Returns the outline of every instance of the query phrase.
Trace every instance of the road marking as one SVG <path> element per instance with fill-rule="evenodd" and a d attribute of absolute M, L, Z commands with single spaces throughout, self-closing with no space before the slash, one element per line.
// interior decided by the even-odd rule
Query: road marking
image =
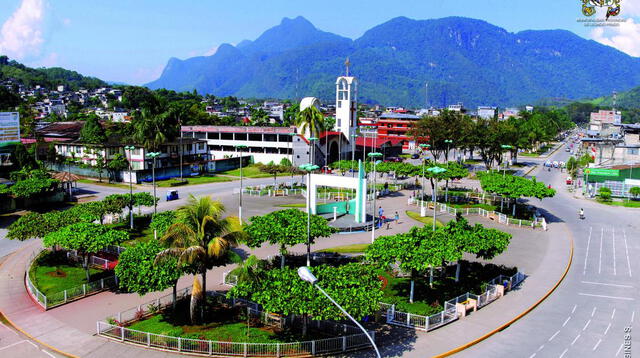
<path fill-rule="evenodd" d="M 614 276 L 617 275 L 616 266 L 616 258 L 615 239 L 615 227 L 613 227 L 612 230 L 613 230 L 612 233 L 613 253 L 613 270 Z"/>
<path fill-rule="evenodd" d="M 578 293 L 579 295 L 584 296 L 596 297 L 613 299 L 626 300 L 630 301 L 634 301 L 635 300 L 634 298 L 624 297 L 609 296 L 603 295 L 599 295 L 583 293 Z"/>
<path fill-rule="evenodd" d="M 631 322 L 632 324 L 634 322 L 635 312 L 636 311 L 632 311 Z"/>
<path fill-rule="evenodd" d="M 594 307 L 591 314 L 591 317 L 593 317 L 596 311 L 596 307 Z"/>
<path fill-rule="evenodd" d="M 620 353 L 624 345 L 624 342 L 623 345 L 622 343 L 617 351 L 615 356 L 617 357 Z"/>
<path fill-rule="evenodd" d="M 560 332 L 559 330 L 553 334 L 548 340 L 550 343 Z"/>
<path fill-rule="evenodd" d="M 19 336 L 19 334 L 15 331 L 4 324 L 0 322 L 0 325 L 4 327 L 9 331 L 13 333 L 17 336 Z"/>
<path fill-rule="evenodd" d="M 603 243 L 604 227 L 603 229 L 602 227 L 601 232 L 600 248 L 599 257 L 598 274 L 602 273 L 601 272 L 602 262 L 602 253 Z"/>
<path fill-rule="evenodd" d="M 616 312 L 616 308 L 614 308 L 612 312 L 611 319 L 612 320 L 613 320 Z"/>
<path fill-rule="evenodd" d="M 563 327 L 565 327 L 568 322 L 571 318 L 571 316 L 569 316 L 564 322 L 562 326 Z"/>
<path fill-rule="evenodd" d="M 544 345 L 542 345 L 538 348 L 538 352 L 542 350 L 544 347 Z"/>
<path fill-rule="evenodd" d="M 586 329 L 589 325 L 591 321 L 591 319 L 589 319 L 586 323 L 584 327 L 583 326 L 583 331 L 586 330 Z"/>
<path fill-rule="evenodd" d="M 50 353 L 46 351 L 43 349 L 41 349 L 41 351 L 49 356 L 49 357 L 54 358 L 56 357 L 54 356 Z"/>
<path fill-rule="evenodd" d="M 633 288 L 633 286 L 629 285 L 617 284 L 603 283 L 588 281 L 581 281 L 581 283 L 586 284 L 599 285 L 615 287 L 626 288 Z"/>
<path fill-rule="evenodd" d="M 597 343 L 595 345 L 592 350 L 595 351 L 598 347 L 602 340 L 603 339 L 599 339 Z"/>
<path fill-rule="evenodd" d="M 573 314 L 575 311 L 577 307 L 577 303 L 576 305 L 575 303 L 571 313 Z"/>
<path fill-rule="evenodd" d="M 611 324 L 610 322 L 604 332 L 604 334 L 605 336 L 608 332 L 611 326 Z"/>
<path fill-rule="evenodd" d="M 627 262 L 629 276 L 632 277 L 632 274 L 630 262 L 628 250 L 627 239 L 626 234 L 626 230 L 623 229 L 623 233 L 625 246 L 625 251 Z"/>
<path fill-rule="evenodd" d="M 4 347 L 0 348 L 0 351 L 5 349 L 10 348 L 19 344 L 24 343 L 30 343 L 29 341 L 25 340 L 20 340 L 22 341 L 15 342 Z"/>
<path fill-rule="evenodd" d="M 588 260 L 590 244 L 592 233 L 592 227 L 590 227 L 588 240 L 586 253 L 584 262 L 583 275 L 586 275 L 587 262 Z"/>
<path fill-rule="evenodd" d="M 581 335 L 582 334 L 578 334 L 571 343 L 571 345 L 574 345 L 577 340 L 578 340 Z"/>
<path fill-rule="evenodd" d="M 565 349 L 559 357 L 559 358 L 563 358 L 566 353 L 567 353 L 568 349 Z"/>
<path fill-rule="evenodd" d="M 530 358 L 534 358 L 535 357 L 537 353 L 533 353 L 533 354 L 528 357 Z"/>

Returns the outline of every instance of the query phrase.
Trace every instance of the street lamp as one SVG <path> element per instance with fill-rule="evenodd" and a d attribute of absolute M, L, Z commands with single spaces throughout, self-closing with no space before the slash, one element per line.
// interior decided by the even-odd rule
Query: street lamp
<path fill-rule="evenodd" d="M 513 148 L 511 145 L 501 145 L 501 148 L 506 151 L 505 152 Z M 503 158 L 504 163 L 503 172 L 503 178 L 506 174 L 507 161 Z M 503 156 L 504 158 L 504 155 Z"/>
<path fill-rule="evenodd" d="M 156 158 L 160 156 L 162 154 L 159 152 L 149 152 L 148 154 L 147 152 L 147 157 L 152 159 L 152 176 L 153 186 L 154 208 L 154 217 L 157 213 L 156 186 L 155 178 L 155 174 Z M 154 229 L 154 239 L 157 239 L 157 230 Z"/>
<path fill-rule="evenodd" d="M 373 211 L 372 209 L 373 218 L 372 233 L 371 242 L 373 243 L 375 239 L 376 213 L 376 199 L 377 195 L 376 180 L 376 165 L 380 163 L 380 159 L 376 161 L 374 160 L 382 156 L 382 154 L 377 152 L 372 152 L 367 155 L 372 158 L 373 172 Z"/>
<path fill-rule="evenodd" d="M 291 139 L 290 142 L 290 152 L 291 164 L 290 162 L 291 168 L 291 187 L 293 190 L 293 177 L 294 173 L 293 170 L 294 166 L 293 147 L 293 142 L 294 138 L 297 134 L 298 133 L 291 132 L 287 134 Z"/>
<path fill-rule="evenodd" d="M 358 135 L 354 133 L 355 134 L 351 134 L 350 136 L 352 140 L 352 156 L 351 167 L 352 177 L 355 177 L 354 165 L 355 159 L 355 146 Z"/>
<path fill-rule="evenodd" d="M 447 145 L 447 152 L 446 152 L 447 154 L 445 159 L 446 159 L 448 165 L 448 157 L 450 148 L 450 144 L 453 143 L 453 140 L 447 139 L 443 141 L 445 142 L 444 143 L 448 144 Z"/>
<path fill-rule="evenodd" d="M 423 143 L 418 146 L 422 148 L 422 154 L 421 158 L 422 164 L 422 168 L 421 189 L 422 193 L 421 198 L 421 216 L 425 216 L 424 209 L 424 191 L 425 185 L 424 187 L 425 169 L 425 164 L 424 151 L 429 149 L 431 145 Z"/>
<path fill-rule="evenodd" d="M 437 187 L 438 181 L 436 176 L 435 181 L 435 183 L 433 201 L 433 225 L 432 230 L 435 231 L 436 225 L 436 217 L 437 191 Z M 437 175 L 443 173 L 447 171 L 445 168 L 435 166 L 427 169 L 427 171 L 431 172 L 432 174 Z"/>
<path fill-rule="evenodd" d="M 242 195 L 243 185 L 242 187 L 243 181 L 243 169 L 242 171 L 243 165 L 243 158 L 241 153 L 240 155 L 240 183 L 239 204 L 239 222 L 242 223 Z M 248 147 L 245 145 L 236 145 L 236 151 L 239 150 L 242 154 L 242 149 L 246 149 Z"/>
<path fill-rule="evenodd" d="M 319 166 L 310 163 L 299 166 L 300 169 L 308 173 L 306 189 L 307 197 L 307 212 L 308 216 L 307 221 L 307 266 L 310 266 L 310 217 L 311 195 L 311 189 L 310 191 L 311 183 L 311 172 L 318 169 Z"/>
<path fill-rule="evenodd" d="M 371 343 L 376 353 L 377 358 L 381 357 L 380 353 L 376 345 L 374 340 L 364 328 L 343 308 L 324 291 L 317 283 L 318 279 L 311 272 L 308 267 L 299 267 L 297 271 L 300 278 L 304 281 L 308 282 L 318 289 L 321 293 L 329 299 L 335 306 L 339 308 L 342 313 L 343 313 L 363 331 Z"/>
<path fill-rule="evenodd" d="M 311 164 L 315 164 L 314 158 L 315 144 L 314 142 L 318 141 L 320 139 L 316 137 L 311 137 L 309 138 L 308 139 L 310 144 L 309 159 L 309 163 Z"/>
<path fill-rule="evenodd" d="M 128 160 L 129 167 L 130 197 L 129 205 L 130 215 L 130 228 L 132 231 L 134 227 L 133 210 L 132 212 L 133 206 L 132 181 L 132 166 L 131 162 L 132 158 L 132 151 L 136 148 L 133 146 L 125 146 L 124 149 L 129 153 Z M 154 200 L 155 202 L 155 197 Z"/>

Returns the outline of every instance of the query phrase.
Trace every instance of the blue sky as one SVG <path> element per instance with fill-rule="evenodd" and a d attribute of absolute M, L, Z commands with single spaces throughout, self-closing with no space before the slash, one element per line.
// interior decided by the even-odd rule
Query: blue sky
<path fill-rule="evenodd" d="M 210 54 L 222 43 L 237 43 L 244 39 L 254 39 L 267 29 L 280 23 L 282 18 L 302 15 L 320 29 L 355 39 L 372 27 L 399 15 L 417 19 L 425 19 L 449 16 L 462 16 L 482 19 L 513 32 L 528 29 L 567 29 L 579 35 L 617 48 L 634 56 L 640 56 L 640 0 L 622 0 L 621 17 L 629 19 L 622 26 L 615 28 L 588 28 L 575 21 L 581 17 L 580 0 L 478 0 L 364 1 L 325 0 L 309 4 L 305 1 L 281 0 L 259 1 L 133 0 L 95 1 L 61 0 L 1 0 L 0 17 L 0 53 L 32 66 L 60 66 L 112 81 L 140 84 L 156 79 L 170 57 L 186 58 L 194 56 Z"/>

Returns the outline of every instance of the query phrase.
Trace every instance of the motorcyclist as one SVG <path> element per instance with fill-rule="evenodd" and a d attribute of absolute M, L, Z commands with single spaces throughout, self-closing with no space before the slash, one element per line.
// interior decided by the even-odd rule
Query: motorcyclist
<path fill-rule="evenodd" d="M 579 212 L 579 216 L 580 218 L 584 218 L 584 209 L 582 208 L 580 208 Z"/>

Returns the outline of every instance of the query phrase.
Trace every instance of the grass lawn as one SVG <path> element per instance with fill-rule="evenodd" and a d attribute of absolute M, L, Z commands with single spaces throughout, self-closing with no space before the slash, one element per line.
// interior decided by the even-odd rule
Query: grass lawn
<path fill-rule="evenodd" d="M 291 208 L 306 208 L 306 204 L 304 203 L 294 203 L 290 204 L 285 204 L 279 205 L 280 207 Z"/>
<path fill-rule="evenodd" d="M 228 182 L 236 179 L 222 176 L 210 175 L 204 176 L 196 176 L 184 178 L 187 180 L 187 184 L 179 185 L 174 185 L 181 181 L 178 179 L 171 179 L 163 181 L 157 181 L 156 183 L 158 187 L 178 187 L 186 185 L 192 185 L 212 183 L 223 182 Z"/>
<path fill-rule="evenodd" d="M 494 211 L 500 207 L 498 207 L 493 205 L 480 203 L 478 204 L 466 204 L 448 203 L 448 206 L 455 208 L 481 208 L 488 211 Z"/>
<path fill-rule="evenodd" d="M 153 239 L 153 231 L 149 227 L 151 216 L 142 216 L 134 215 L 134 228 L 132 231 L 130 228 L 130 224 L 128 219 L 117 223 L 105 225 L 118 230 L 128 231 L 130 239 L 121 244 L 123 246 L 133 246 L 139 242 L 145 242 Z"/>
<path fill-rule="evenodd" d="M 530 153 L 526 152 L 518 153 L 519 156 L 532 157 L 536 157 L 547 152 L 548 150 L 552 149 L 552 145 L 545 145 L 535 152 Z"/>
<path fill-rule="evenodd" d="M 183 300 L 178 303 L 177 310 L 175 315 L 168 310 L 132 324 L 128 328 L 141 331 L 176 337 L 233 342 L 268 343 L 282 343 L 321 338 L 328 338 L 326 336 L 310 330 L 308 336 L 304 338 L 293 332 L 283 331 L 266 326 L 252 319 L 251 324 L 247 333 L 247 322 L 245 309 L 240 307 L 228 307 L 224 305 L 210 303 L 210 308 L 203 324 L 191 325 L 189 321 L 189 300 Z"/>
<path fill-rule="evenodd" d="M 383 302 L 396 304 L 396 310 L 423 315 L 430 315 L 438 313 L 443 309 L 444 302 L 467 292 L 478 294 L 482 293 L 485 283 L 500 274 L 507 275 L 514 275 L 518 269 L 490 264 L 471 263 L 466 261 L 461 261 L 460 281 L 455 283 L 455 265 L 449 266 L 443 275 L 434 269 L 433 289 L 429 287 L 428 272 L 416 279 L 414 290 L 414 303 L 409 303 L 410 283 L 410 277 L 394 277 L 389 273 L 384 271 L 378 272 L 383 282 Z"/>
<path fill-rule="evenodd" d="M 464 163 L 467 164 L 482 164 L 483 162 L 482 160 L 472 159 L 468 159 L 464 160 Z"/>
<path fill-rule="evenodd" d="M 61 252 L 54 253 L 49 252 L 44 254 L 34 263 L 30 269 L 30 276 L 33 283 L 44 295 L 50 295 L 64 291 L 64 290 L 80 286 L 86 282 L 87 284 L 85 271 L 80 264 L 71 263 L 66 258 L 65 253 Z M 90 279 L 93 281 L 113 275 L 112 271 L 107 271 L 90 268 Z"/>
<path fill-rule="evenodd" d="M 353 245 L 348 245 L 338 246 L 330 248 L 319 250 L 317 251 L 320 252 L 324 252 L 347 253 L 363 253 L 370 244 L 351 244 Z"/>
<path fill-rule="evenodd" d="M 128 189 L 131 187 L 127 184 L 113 183 L 109 183 L 106 181 L 100 182 L 96 180 L 86 179 L 80 179 L 76 182 L 80 183 L 96 185 L 102 186 L 109 187 L 124 189 Z"/>
<path fill-rule="evenodd" d="M 433 225 L 433 217 L 429 216 L 422 217 L 421 218 L 420 213 L 411 211 L 405 211 L 406 215 L 413 219 L 422 223 L 429 226 Z M 444 225 L 441 221 L 437 220 L 436 221 L 436 226 L 439 227 L 444 226 Z"/>
<path fill-rule="evenodd" d="M 252 178 L 256 178 L 273 177 L 273 175 L 268 173 L 261 172 L 257 166 L 253 165 L 251 165 L 242 168 L 243 177 Z M 240 177 L 240 168 L 236 169 L 218 173 L 219 174 L 234 176 Z M 292 174 L 289 172 L 285 172 L 279 173 L 276 175 L 280 177 L 285 176 L 289 176 Z"/>
<path fill-rule="evenodd" d="M 633 208 L 640 208 L 640 201 L 635 200 L 627 201 L 628 200 L 622 201 L 607 201 L 597 200 L 597 202 L 598 202 L 605 205 L 613 206 L 617 206 Z"/>

